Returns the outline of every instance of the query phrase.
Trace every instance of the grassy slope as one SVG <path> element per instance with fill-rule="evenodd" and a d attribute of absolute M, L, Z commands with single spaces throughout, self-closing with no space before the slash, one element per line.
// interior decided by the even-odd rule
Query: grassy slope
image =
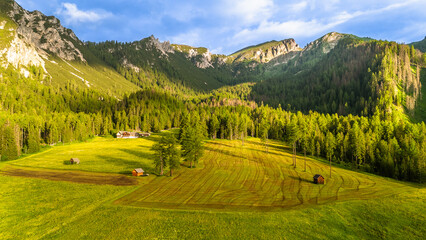
<path fill-rule="evenodd" d="M 247 54 L 250 54 L 255 51 L 260 50 L 265 50 L 277 45 L 280 41 L 277 41 L 273 40 L 271 41 L 270 41 L 256 45 L 250 46 L 237 51 L 237 52 L 231 54 L 229 57 L 238 58 L 236 57 L 240 56 Z"/>
<path fill-rule="evenodd" d="M 89 88 L 86 84 L 80 77 L 89 82 L 91 88 L 105 92 L 114 93 L 117 97 L 121 97 L 125 93 L 133 92 L 140 88 L 127 80 L 113 69 L 105 65 L 97 64 L 92 66 L 78 62 L 66 62 L 58 58 L 53 58 L 53 59 L 46 61 L 46 69 L 52 77 L 52 85 L 65 86 L 69 81 L 78 85 L 84 88 Z"/>
<path fill-rule="evenodd" d="M 28 166 L 49 169 L 72 170 L 113 173 L 122 173 L 120 174 L 131 173 L 132 168 L 141 167 L 148 171 L 152 171 L 151 165 L 153 156 L 150 150 L 153 142 L 143 139 L 123 139 L 97 138 L 87 143 L 80 143 L 55 147 L 46 151 L 12 162 L 16 166 Z M 65 164 L 73 157 L 81 159 L 81 164 L 77 165 L 71 165 Z"/>
<path fill-rule="evenodd" d="M 207 143 L 205 155 L 196 169 L 181 168 L 173 177 L 158 177 L 140 178 L 141 186 L 121 187 L 70 183 L 26 178 L 0 176 L 0 234 L 1 239 L 32 238 L 73 239 L 77 238 L 100 239 L 135 238 L 205 238 L 250 239 L 254 238 L 283 239 L 341 238 L 358 239 L 386 238 L 407 239 L 421 239 L 426 233 L 424 222 L 426 207 L 426 189 L 422 186 L 407 184 L 375 176 L 334 168 L 332 180 L 327 177 L 327 165 L 313 160 L 308 160 L 308 172 L 303 172 L 303 162 L 299 160 L 297 170 L 290 166 L 291 157 L 280 143 L 272 142 L 267 152 L 257 139 L 249 139 L 242 148 L 240 141 L 211 141 Z M 122 156 L 124 145 L 138 153 L 134 160 L 138 166 L 149 159 L 144 157 L 145 148 L 153 142 L 149 139 L 122 140 L 127 143 L 117 146 L 117 140 L 97 138 L 93 142 L 56 147 L 49 151 L 9 163 L 32 166 L 38 161 L 59 169 L 70 167 L 63 164 L 63 159 L 68 159 L 67 153 L 82 149 L 81 162 L 81 170 L 98 171 L 103 167 L 106 171 L 118 172 L 122 169 L 136 166 L 122 161 L 134 155 Z M 202 207 L 204 211 L 188 210 L 186 206 L 179 210 L 168 210 L 164 203 L 170 202 L 181 203 L 183 201 L 203 204 L 207 201 L 213 203 L 241 204 L 235 211 L 226 211 Z M 250 211 L 240 206 L 256 203 L 266 205 L 278 199 L 287 204 L 297 203 L 299 207 L 268 212 Z M 313 172 L 325 174 L 327 183 L 324 187 L 309 183 Z M 99 157 L 89 158 L 90 154 L 97 155 L 108 148 L 115 162 L 108 162 Z M 152 202 L 157 209 L 130 206 L 122 204 L 143 205 L 141 199 Z M 299 196 L 306 200 L 316 195 L 321 203 L 306 201 L 300 205 Z M 274 185 L 278 181 L 285 184 L 278 186 Z M 287 200 L 282 201 L 283 193 Z"/>

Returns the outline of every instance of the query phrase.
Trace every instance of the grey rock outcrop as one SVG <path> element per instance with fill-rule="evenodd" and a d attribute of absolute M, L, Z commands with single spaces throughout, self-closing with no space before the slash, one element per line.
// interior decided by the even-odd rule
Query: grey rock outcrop
<path fill-rule="evenodd" d="M 277 57 L 284 55 L 290 52 L 296 51 L 300 51 L 301 49 L 294 39 L 286 39 L 281 41 L 275 42 L 271 42 L 267 43 L 254 47 L 249 47 L 249 50 L 243 50 L 234 54 L 235 61 L 240 61 L 253 60 L 262 63 L 266 63 Z"/>
<path fill-rule="evenodd" d="M 82 45 L 82 43 L 72 31 L 62 26 L 57 18 L 53 17 L 48 17 L 38 11 L 30 12 L 24 9 L 15 2 L 12 2 L 12 9 L 8 14 L 10 18 L 16 22 L 18 26 L 17 33 L 27 42 L 35 46 L 42 56 L 46 56 L 51 53 L 65 60 L 77 60 L 85 62 L 83 55 L 76 45 Z"/>
<path fill-rule="evenodd" d="M 343 34 L 335 32 L 331 32 L 316 40 L 308 44 L 303 50 L 303 52 L 311 50 L 315 48 L 319 48 L 320 47 L 322 52 L 325 54 L 329 53 L 338 43 L 341 39 L 345 37 L 345 34 Z"/>
<path fill-rule="evenodd" d="M 152 34 L 147 40 L 147 47 L 152 49 L 149 50 L 155 49 L 154 48 L 158 50 L 162 55 L 168 55 L 168 53 L 174 53 L 174 49 L 171 45 L 169 41 L 161 42 L 160 42 L 158 38 L 155 38 Z"/>

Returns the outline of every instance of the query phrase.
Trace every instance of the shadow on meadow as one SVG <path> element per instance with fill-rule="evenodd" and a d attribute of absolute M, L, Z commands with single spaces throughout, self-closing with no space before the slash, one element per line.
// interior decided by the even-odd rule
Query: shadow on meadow
<path fill-rule="evenodd" d="M 225 150 L 221 149 L 221 150 L 205 146 L 204 149 L 210 151 L 215 152 L 226 155 L 232 157 L 238 158 L 242 158 L 244 156 L 240 155 L 235 154 L 228 150 Z"/>
<path fill-rule="evenodd" d="M 127 170 L 119 172 L 121 174 L 131 175 L 132 170 L 136 168 L 143 168 L 146 172 L 150 173 L 154 170 L 151 166 L 146 163 L 140 161 L 134 160 L 130 160 L 123 158 L 112 157 L 107 155 L 98 155 L 97 157 L 104 159 L 105 159 L 105 161 L 114 165 L 126 168 Z"/>
<path fill-rule="evenodd" d="M 301 181 L 299 182 L 304 182 L 312 184 L 314 184 L 313 179 L 311 180 L 304 177 L 303 178 L 299 176 L 299 177 L 289 175 L 288 177 L 293 179 L 296 180 Z"/>
<path fill-rule="evenodd" d="M 268 148 L 272 148 L 276 150 L 287 152 L 293 153 L 292 152 L 292 148 L 287 146 L 276 145 L 274 144 L 268 143 L 267 146 Z M 265 147 L 264 143 L 257 142 L 248 140 L 244 142 L 262 147 L 264 148 Z"/>

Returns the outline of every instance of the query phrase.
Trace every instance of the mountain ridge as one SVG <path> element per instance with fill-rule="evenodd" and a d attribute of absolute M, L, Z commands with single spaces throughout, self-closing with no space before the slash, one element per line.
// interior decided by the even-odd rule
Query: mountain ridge
<path fill-rule="evenodd" d="M 349 34 L 331 32 L 309 43 L 303 49 L 291 38 L 278 41 L 271 41 L 244 48 L 230 55 L 212 54 L 209 49 L 160 41 L 152 35 L 141 40 L 128 43 L 109 41 L 97 43 L 80 41 L 72 30 L 63 27 L 58 19 L 46 16 L 38 11 L 29 12 L 21 7 L 13 0 L 2 1 L 2 13 L 6 23 L 0 22 L 3 44 L 8 45 L 3 51 L 8 57 L 2 57 L 2 61 L 9 61 L 23 76 L 29 76 L 31 68 L 20 65 L 30 65 L 41 66 L 45 75 L 44 83 L 48 82 L 60 87 L 67 85 L 70 81 L 80 87 L 97 89 L 114 96 L 144 89 L 156 89 L 179 95 L 196 96 L 209 93 L 213 90 L 228 86 L 244 85 L 244 92 L 249 85 L 252 90 L 250 98 L 270 104 L 288 106 L 291 101 L 282 95 L 287 91 L 297 92 L 302 89 L 293 86 L 307 80 L 303 86 L 311 89 L 305 94 L 318 94 L 323 99 L 331 99 L 322 104 L 332 105 L 333 100 L 330 96 L 337 97 L 336 93 L 327 93 L 319 89 L 312 91 L 319 86 L 326 89 L 324 82 L 334 82 L 340 100 L 336 102 L 333 107 L 311 106 L 315 109 L 322 112 L 346 114 L 373 114 L 377 94 L 366 86 L 360 87 L 346 77 L 351 70 L 353 79 L 363 80 L 363 84 L 384 84 L 390 76 L 380 76 L 378 83 L 364 82 L 365 78 L 372 81 L 384 71 L 379 66 L 389 70 L 388 66 L 377 64 L 379 60 L 386 62 L 392 53 L 387 52 L 389 48 L 405 49 L 404 45 L 359 37 Z M 420 70 L 423 65 L 420 52 L 400 53 L 395 59 L 396 69 L 405 69 L 393 75 L 395 81 L 388 87 L 396 93 L 392 97 L 397 105 L 402 104 L 410 109 L 415 108 L 416 102 L 420 97 Z M 370 106 L 352 99 L 352 104 L 344 101 L 351 98 L 345 95 L 360 95 L 353 89 L 363 89 L 362 96 Z M 366 58 L 356 50 L 363 48 L 371 54 Z M 331 56 L 337 59 L 345 54 L 344 64 L 334 61 Z M 292 104 L 299 107 L 290 110 L 306 110 L 303 104 Z M 358 111 L 344 111 L 346 105 Z M 8 32 L 12 25 L 14 34 L 12 38 Z M 286 85 L 288 90 L 278 88 Z M 275 86 L 267 86 L 274 81 Z M 287 86 L 290 80 L 295 82 Z M 325 94 L 331 94 L 327 97 L 321 96 Z M 328 66 L 322 64 L 328 61 Z M 322 76 L 320 80 L 316 76 Z"/>

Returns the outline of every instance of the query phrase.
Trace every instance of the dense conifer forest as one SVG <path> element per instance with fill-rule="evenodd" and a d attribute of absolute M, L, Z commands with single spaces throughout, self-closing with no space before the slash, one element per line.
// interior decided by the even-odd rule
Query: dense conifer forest
<path fill-rule="evenodd" d="M 287 141 L 294 146 L 297 153 L 327 158 L 331 158 L 333 162 L 342 163 L 377 174 L 403 180 L 416 181 L 424 181 L 426 174 L 425 168 L 426 150 L 426 127 L 424 122 L 417 124 L 409 122 L 397 110 L 387 113 L 377 106 L 375 112 L 369 117 L 351 115 L 323 114 L 311 111 L 307 114 L 284 110 L 280 107 L 274 108 L 239 99 L 238 94 L 227 88 L 215 92 L 210 95 L 190 98 L 175 96 L 156 90 L 141 90 L 118 99 L 92 89 L 80 89 L 70 84 L 62 88 L 54 88 L 39 81 L 41 69 L 34 68 L 31 76 L 27 78 L 3 68 L 0 86 L 1 111 L 0 120 L 1 160 L 15 159 L 23 154 L 38 152 L 41 146 L 85 140 L 96 135 L 114 135 L 117 131 L 135 129 L 143 131 L 157 132 L 163 129 L 177 128 L 189 123 L 196 123 L 205 138 L 242 139 L 249 136 Z"/>
<path fill-rule="evenodd" d="M 239 60 L 229 56 L 211 54 L 206 56 L 207 49 L 160 42 L 152 36 L 132 43 L 119 43 L 115 41 L 96 43 L 80 41 L 69 29 L 64 29 L 59 38 L 72 39 L 72 44 L 63 49 L 58 45 L 56 50 L 65 55 L 81 54 L 84 58 L 67 61 L 52 53 L 51 59 L 46 59 L 47 72 L 45 67 L 25 66 L 23 70 L 4 63 L 0 69 L 0 157 L 2 161 L 15 159 L 25 154 L 38 152 L 42 146 L 82 141 L 98 135 L 113 135 L 122 130 L 135 130 L 158 132 L 164 129 L 177 128 L 193 125 L 204 138 L 243 139 L 248 136 L 259 137 L 265 144 L 269 138 L 288 142 L 295 153 L 320 157 L 355 168 L 398 179 L 422 182 L 426 179 L 426 128 L 424 122 L 426 105 L 422 91 L 422 85 L 425 81 L 426 54 L 422 53 L 422 41 L 410 46 L 393 42 L 379 41 L 346 34 L 330 33 L 308 45 L 303 49 L 298 48 L 287 55 L 278 56 L 268 63 L 257 62 L 256 58 Z M 55 18 L 37 15 L 33 23 L 21 19 L 25 14 L 40 14 L 25 12 L 22 8 L 12 19 L 8 16 L 12 1 L 8 1 L 8 7 L 2 8 L 1 17 L 11 30 L 3 31 L 0 39 L 5 46 L 9 45 L 19 24 L 36 24 L 40 21 L 50 22 L 43 26 L 52 30 L 63 28 Z M 267 49 L 277 41 L 258 45 Z M 38 29 L 26 29 L 37 35 Z M 193 55 L 188 55 L 189 51 L 200 51 Z M 80 76 L 89 77 L 89 81 Z"/>
<path fill-rule="evenodd" d="M 378 41 L 372 40 L 366 41 L 355 38 L 347 38 L 340 41 L 335 48 L 331 50 L 329 54 L 314 58 L 304 55 L 299 58 L 292 59 L 289 63 L 283 66 L 280 74 L 253 86 L 252 97 L 258 101 L 263 101 L 273 106 L 280 104 L 287 110 L 300 110 L 306 113 L 311 110 L 327 113 L 336 113 L 345 115 L 352 114 L 364 116 L 372 116 L 378 106 L 381 111 L 390 112 L 393 107 L 403 107 L 411 113 L 414 109 L 421 90 L 420 74 L 421 68 L 426 65 L 425 55 L 411 47 L 393 42 Z"/>

